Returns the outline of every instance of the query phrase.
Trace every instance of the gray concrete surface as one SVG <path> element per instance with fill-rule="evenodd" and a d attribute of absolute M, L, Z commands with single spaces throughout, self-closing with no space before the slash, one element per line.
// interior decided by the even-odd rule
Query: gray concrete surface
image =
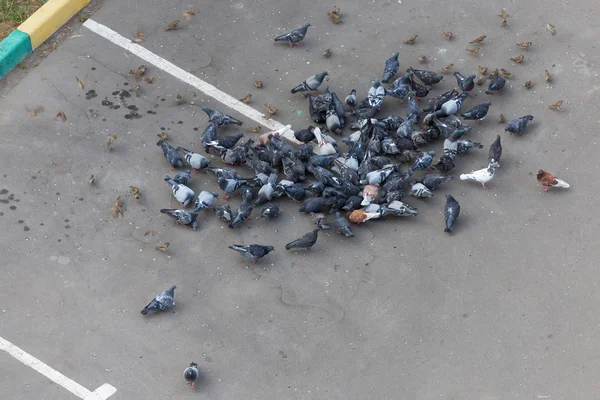
<path fill-rule="evenodd" d="M 279 221 L 252 220 L 232 232 L 212 216 L 201 216 L 201 229 L 195 233 L 176 226 L 157 210 L 177 206 L 161 176 L 170 171 L 155 143 L 164 127 L 174 143 L 195 147 L 207 119 L 199 106 L 218 104 L 150 65 L 147 74 L 156 77 L 153 85 L 142 83 L 141 95 L 121 100 L 111 93 L 132 87 L 129 71 L 141 61 L 82 27 L 18 83 L 1 101 L 2 159 L 0 216 L 3 274 L 0 283 L 0 335 L 91 390 L 106 382 L 119 389 L 111 399 L 539 399 L 592 399 L 599 393 L 597 240 L 594 233 L 600 221 L 595 211 L 597 164 L 598 55 L 591 2 L 532 1 L 508 4 L 461 1 L 338 2 L 345 22 L 334 26 L 325 15 L 331 5 L 313 1 L 201 2 L 109 1 L 91 17 L 130 38 L 141 28 L 147 36 L 144 46 L 237 98 L 252 92 L 258 109 L 266 102 L 279 106 L 278 120 L 299 129 L 308 125 L 306 102 L 288 90 L 312 73 L 328 69 L 331 89 L 344 94 L 354 87 L 364 94 L 392 51 L 400 51 L 401 67 L 417 66 L 416 57 L 424 53 L 431 61 L 423 67 L 438 69 L 451 61 L 460 72 L 476 72 L 477 65 L 510 69 L 516 76 L 503 95 L 494 97 L 489 117 L 468 136 L 484 143 L 486 148 L 459 159 L 455 174 L 485 166 L 488 146 L 503 127 L 495 122 L 501 112 L 509 119 L 530 113 L 536 117 L 526 137 L 503 136 L 503 163 L 488 191 L 462 181 L 451 181 L 431 202 L 410 201 L 422 214 L 415 219 L 375 221 L 359 227 L 351 240 L 325 232 L 311 253 L 285 252 L 284 244 L 310 229 L 310 222 L 287 200 Z M 15 399 L 74 399 L 72 395 L 2 353 L 0 397 Z M 176 282 L 176 305 L 171 312 L 144 318 L 138 313 L 152 295 Z M 273 243 L 277 250 L 257 265 L 246 265 L 227 245 L 237 243 Z M 272 43 L 273 36 L 303 24 L 305 18 L 314 24 L 302 49 Z M 443 193 L 453 193 L 463 207 L 454 235 L 443 234 Z M 572 184 L 570 191 L 543 194 L 534 176 L 538 168 L 549 169 Z M 188 362 L 198 362 L 203 380 L 192 393 L 180 376 Z M 177 31 L 165 32 L 161 28 L 191 6 L 201 11 Z M 465 53 L 469 41 L 481 34 L 489 35 L 478 57 Z M 125 218 L 113 219 L 107 212 L 118 194 L 125 200 Z M 213 177 L 201 173 L 193 177 L 192 189 L 217 188 Z M 512 16 L 505 30 L 496 16 L 504 5 Z M 384 112 L 405 112 L 399 103 L 386 98 Z M 103 149 L 108 134 L 119 135 L 113 152 Z M 138 106 L 141 119 L 124 119 L 130 105 Z M 170 241 L 170 257 L 155 250 L 156 243 Z M 140 202 L 129 196 L 129 184 L 143 189 Z M 535 44 L 529 52 L 517 50 L 515 43 L 528 40 Z M 548 110 L 548 104 L 564 99 L 563 113 Z M 415 47 L 401 44 L 411 33 L 420 35 Z M 508 57 L 524 53 L 525 64 L 514 66 Z M 556 37 L 543 30 L 548 21 L 559 29 Z M 40 106 L 45 110 L 32 119 L 25 110 Z M 182 93 L 189 103 L 175 106 L 175 93 Z M 451 88 L 455 82 L 449 75 L 437 90 Z M 100 104 L 104 98 L 121 106 L 117 111 Z M 442 28 L 457 34 L 450 43 L 441 34 Z M 544 68 L 555 77 L 551 85 L 543 82 Z M 479 86 L 479 97 L 466 103 L 466 108 L 486 98 Z M 255 78 L 266 82 L 263 91 L 252 88 Z M 87 82 L 84 92 L 77 87 L 75 75 Z M 65 111 L 68 121 L 55 120 L 57 110 Z M 532 91 L 521 88 L 528 79 L 536 81 Z M 332 58 L 320 57 L 324 48 L 332 48 Z M 85 93 L 93 88 L 98 97 L 87 99 Z M 96 185 L 87 184 L 89 174 L 96 175 Z M 159 233 L 144 237 L 146 229 Z"/>

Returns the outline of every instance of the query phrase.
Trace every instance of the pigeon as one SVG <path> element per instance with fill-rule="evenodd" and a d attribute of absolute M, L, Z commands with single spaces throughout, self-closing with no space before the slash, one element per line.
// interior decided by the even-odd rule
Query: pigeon
<path fill-rule="evenodd" d="M 423 98 L 427 96 L 431 90 L 431 87 L 422 85 L 417 82 L 413 79 L 410 83 L 411 90 L 415 92 L 416 97 Z"/>
<path fill-rule="evenodd" d="M 445 195 L 446 199 L 445 207 L 444 211 L 445 221 L 445 225 L 444 232 L 451 233 L 455 223 L 459 216 L 460 212 L 460 204 L 455 200 L 453 196 L 449 195 Z"/>
<path fill-rule="evenodd" d="M 311 124 L 308 128 L 299 130 L 294 132 L 294 137 L 299 141 L 304 143 L 308 143 L 314 140 L 315 136 L 313 132 L 314 128 Z"/>
<path fill-rule="evenodd" d="M 228 115 L 217 110 L 213 110 L 207 107 L 203 107 L 202 109 L 208 116 L 210 122 L 214 122 L 218 127 L 232 124 L 241 126 L 244 123 Z"/>
<path fill-rule="evenodd" d="M 250 201 L 243 201 L 240 205 L 230 224 L 227 226 L 231 229 L 235 228 L 239 224 L 247 220 L 250 216 L 253 210 L 252 206 Z"/>
<path fill-rule="evenodd" d="M 398 99 L 402 101 L 411 89 L 410 83 L 413 73 L 411 72 L 406 72 L 402 77 L 398 78 L 393 82 L 389 86 L 385 91 L 385 95 L 393 97 Z"/>
<path fill-rule="evenodd" d="M 217 124 L 214 122 L 210 121 L 209 123 L 203 132 L 201 136 L 201 140 L 205 151 L 207 153 L 209 148 L 208 143 L 213 142 L 217 137 Z"/>
<path fill-rule="evenodd" d="M 369 212 L 362 210 L 354 210 L 348 215 L 348 219 L 352 222 L 356 224 L 359 224 L 367 221 L 371 219 L 375 219 L 380 217 L 381 216 L 379 212 Z"/>
<path fill-rule="evenodd" d="M 182 205 L 183 207 L 187 207 L 193 200 L 195 196 L 193 190 L 186 186 L 181 184 L 179 184 L 172 179 L 167 175 L 165 175 L 164 179 L 171 187 L 173 195 Z"/>
<path fill-rule="evenodd" d="M 497 137 L 490 147 L 488 157 L 490 162 L 495 161 L 493 162 L 499 163 L 500 158 L 502 154 L 501 136 L 497 134 Z"/>
<path fill-rule="evenodd" d="M 373 85 L 369 90 L 367 100 L 368 107 L 378 110 L 381 106 L 384 97 L 386 92 L 385 88 L 382 87 L 378 78 L 375 78 Z"/>
<path fill-rule="evenodd" d="M 437 155 L 436 154 L 435 151 L 431 151 L 427 152 L 423 152 L 415 161 L 413 165 L 410 170 L 413 172 L 420 170 L 425 170 L 430 166 L 433 161 L 433 156 Z"/>
<path fill-rule="evenodd" d="M 444 155 L 450 157 L 453 161 L 456 156 L 458 152 L 458 139 L 463 136 L 466 130 L 458 129 L 445 140 L 443 145 L 443 149 Z"/>
<path fill-rule="evenodd" d="M 189 182 L 191 178 L 191 170 L 184 170 L 179 172 L 178 172 L 173 179 L 173 180 L 179 184 L 186 185 L 184 186 L 189 186 Z"/>
<path fill-rule="evenodd" d="M 300 84 L 292 89 L 290 93 L 295 93 L 307 91 L 313 91 L 317 90 L 322 83 L 324 79 L 329 73 L 325 71 L 320 73 L 313 75 L 307 78 Z"/>
<path fill-rule="evenodd" d="M 215 212 L 218 219 L 224 222 L 230 222 L 232 219 L 232 213 L 229 205 L 227 204 L 223 204 L 225 205 L 217 205 L 215 208 Z"/>
<path fill-rule="evenodd" d="M 461 74 L 458 72 L 454 72 L 454 76 L 456 77 L 457 83 L 463 92 L 471 93 L 470 92 L 474 89 L 475 85 L 474 79 L 478 76 L 476 74 L 472 74 L 467 77 L 465 77 Z"/>
<path fill-rule="evenodd" d="M 316 242 L 318 238 L 318 234 L 319 230 L 318 227 L 311 232 L 306 233 L 301 237 L 285 245 L 286 250 L 298 248 L 303 248 L 309 250 Z"/>
<path fill-rule="evenodd" d="M 419 213 L 412 207 L 398 200 L 390 202 L 387 206 L 382 206 L 379 212 L 383 216 L 389 215 L 396 216 L 418 216 Z"/>
<path fill-rule="evenodd" d="M 388 84 L 391 78 L 396 74 L 398 70 L 400 65 L 398 59 L 399 53 L 395 52 L 392 57 L 386 60 L 383 74 L 382 83 Z"/>
<path fill-rule="evenodd" d="M 494 94 L 502 91 L 505 86 L 506 82 L 506 80 L 500 76 L 495 76 L 490 82 L 488 89 L 485 93 L 489 95 L 493 95 Z"/>
<path fill-rule="evenodd" d="M 336 114 L 339 119 L 340 123 L 340 127 L 343 128 L 345 125 L 345 107 L 335 92 L 331 92 L 332 100 L 332 104 Z"/>
<path fill-rule="evenodd" d="M 453 179 L 453 176 L 449 175 L 435 174 L 426 174 L 419 183 L 421 183 L 427 187 L 431 191 L 435 190 L 438 186 L 447 181 Z"/>
<path fill-rule="evenodd" d="M 378 185 L 382 183 L 392 172 L 398 171 L 398 166 L 393 164 L 381 169 L 369 172 L 364 180 L 361 180 L 360 184 L 365 184 Z"/>
<path fill-rule="evenodd" d="M 475 120 L 479 123 L 487 114 L 491 104 L 490 100 L 475 106 L 461 115 L 464 119 L 469 120 Z"/>
<path fill-rule="evenodd" d="M 299 209 L 299 212 L 311 213 L 320 212 L 322 208 L 324 208 L 327 203 L 326 199 L 322 197 L 313 197 L 305 200 Z"/>
<path fill-rule="evenodd" d="M 416 95 L 414 91 L 410 91 L 407 95 L 406 106 L 407 120 L 412 120 L 413 123 L 416 123 L 418 121 L 420 114 L 420 110 L 419 106 L 417 102 Z"/>
<path fill-rule="evenodd" d="M 523 134 L 526 128 L 528 123 L 533 120 L 534 117 L 530 115 L 527 115 L 522 117 L 512 120 L 508 123 L 504 129 L 504 131 L 508 131 L 512 134 L 516 134 L 521 135 Z"/>
<path fill-rule="evenodd" d="M 172 171 L 179 168 L 182 168 L 184 164 L 183 159 L 175 147 L 171 146 L 170 144 L 163 140 L 159 140 L 156 144 L 157 146 L 161 147 L 164 156 L 169 163 L 172 167 Z"/>
<path fill-rule="evenodd" d="M 458 140 L 457 143 L 458 145 L 457 150 L 457 154 L 460 155 L 465 154 L 472 148 L 483 148 L 482 144 L 478 142 L 473 142 L 469 140 Z"/>
<path fill-rule="evenodd" d="M 499 165 L 494 161 L 490 161 L 487 168 L 482 169 L 472 172 L 468 174 L 461 174 L 460 177 L 461 180 L 473 180 L 481 183 L 484 189 L 489 189 L 485 184 L 493 179 L 495 172 L 495 168 Z"/>
<path fill-rule="evenodd" d="M 255 204 L 257 206 L 265 203 L 268 201 L 272 200 L 275 194 L 276 184 L 277 177 L 278 177 L 277 173 L 272 173 L 269 177 L 266 183 L 259 189 L 257 197 Z"/>
<path fill-rule="evenodd" d="M 224 163 L 230 165 L 240 165 L 244 164 L 248 155 L 249 148 L 254 141 L 250 138 L 246 143 L 237 146 L 231 149 L 220 148 L 220 156 Z"/>
<path fill-rule="evenodd" d="M 454 88 L 440 95 L 436 96 L 429 100 L 428 106 L 423 109 L 424 112 L 434 112 L 438 111 L 445 102 L 451 99 L 459 94 Z"/>
<path fill-rule="evenodd" d="M 315 227 L 321 230 L 325 230 L 330 229 L 327 219 L 323 213 L 319 213 L 311 212 L 310 215 L 312 219 L 313 223 Z"/>
<path fill-rule="evenodd" d="M 220 187 L 226 194 L 223 199 L 229 199 L 232 193 L 244 185 L 248 183 L 247 181 L 242 179 L 228 178 L 221 177 L 218 181 Z"/>
<path fill-rule="evenodd" d="M 198 226 L 196 219 L 198 215 L 198 212 L 191 212 L 186 210 L 176 209 L 161 209 L 160 212 L 166 214 L 177 221 L 179 223 L 187 228 L 191 227 L 195 230 L 197 230 Z"/>
<path fill-rule="evenodd" d="M 363 195 L 363 199 L 361 203 L 361 206 L 367 206 L 370 204 L 377 198 L 379 190 L 378 186 L 371 184 L 369 184 L 364 187 L 362 194 Z"/>
<path fill-rule="evenodd" d="M 282 189 L 283 193 L 285 193 L 288 197 L 294 201 L 298 202 L 304 200 L 306 196 L 306 191 L 301 184 L 292 183 L 291 185 L 284 186 L 280 186 L 281 182 L 278 184 L 278 188 Z"/>
<path fill-rule="evenodd" d="M 210 159 L 200 154 L 189 151 L 184 148 L 179 147 L 176 149 L 184 152 L 183 156 L 187 164 L 188 164 L 197 172 L 209 166 L 211 162 Z"/>
<path fill-rule="evenodd" d="M 300 28 L 292 31 L 279 36 L 274 39 L 276 41 L 285 41 L 289 43 L 292 48 L 294 44 L 297 46 L 301 46 L 302 39 L 304 39 L 308 29 L 311 25 L 310 23 L 306 23 Z"/>
<path fill-rule="evenodd" d="M 420 80 L 426 85 L 433 85 L 440 82 L 443 78 L 443 75 L 437 73 L 433 71 L 423 70 L 417 70 L 409 68 L 410 73 L 411 72 Z"/>
<path fill-rule="evenodd" d="M 172 285 L 169 289 L 161 292 L 146 306 L 144 308 L 141 312 L 142 315 L 146 315 L 150 312 L 155 311 L 162 311 L 166 310 L 171 307 L 174 303 L 174 292 L 176 288 L 176 285 Z"/>
<path fill-rule="evenodd" d="M 215 198 L 218 198 L 218 193 L 214 192 L 205 191 L 201 191 L 198 195 L 196 201 L 195 200 L 194 212 L 198 212 L 202 210 L 206 209 L 212 206 Z"/>
<path fill-rule="evenodd" d="M 264 218 L 269 218 L 267 219 L 271 220 L 275 218 L 279 215 L 279 204 L 277 203 L 269 203 L 264 206 L 261 210 L 260 216 Z"/>
<path fill-rule="evenodd" d="M 342 127 L 339 116 L 338 115 L 335 109 L 332 104 L 326 114 L 326 125 L 329 131 L 341 135 L 342 133 Z"/>
<path fill-rule="evenodd" d="M 550 187 L 562 188 L 566 189 L 571 187 L 569 184 L 563 180 L 556 177 L 546 170 L 540 169 L 537 173 L 537 179 L 539 183 L 546 186 L 542 192 L 547 192 Z"/>
<path fill-rule="evenodd" d="M 239 188 L 240 196 L 243 202 L 248 202 L 248 203 L 252 201 L 254 197 L 254 193 L 253 192 L 250 188 L 246 186 L 243 186 Z"/>
<path fill-rule="evenodd" d="M 314 134 L 316 138 L 318 145 L 316 152 L 317 155 L 332 155 L 337 153 L 336 149 L 330 141 L 325 138 L 320 129 L 317 126 L 314 130 Z"/>
<path fill-rule="evenodd" d="M 216 175 L 218 179 L 222 178 L 233 179 L 242 179 L 235 169 L 227 167 L 210 167 L 206 170 Z"/>
<path fill-rule="evenodd" d="M 242 245 L 232 244 L 229 248 L 238 252 L 245 258 L 250 260 L 251 262 L 256 263 L 256 260 L 262 258 L 274 250 L 274 247 L 269 245 L 262 245 L 256 244 L 246 245 Z"/>
<path fill-rule="evenodd" d="M 341 234 L 347 237 L 352 237 L 355 235 L 354 234 L 351 229 L 350 224 L 350 223 L 345 217 L 340 214 L 340 212 L 336 212 L 336 214 L 335 218 L 333 222 L 333 226 L 335 230 L 338 234 Z"/>
<path fill-rule="evenodd" d="M 440 158 L 436 164 L 432 166 L 432 170 L 433 169 L 437 170 L 443 173 L 447 173 L 451 171 L 451 170 L 455 168 L 455 164 L 453 158 L 450 157 L 446 155 L 445 155 L 441 157 Z"/>
<path fill-rule="evenodd" d="M 184 379 L 186 380 L 187 384 L 191 386 L 192 389 L 194 389 L 194 385 L 199 376 L 199 372 L 197 364 L 193 362 L 191 362 L 188 367 L 184 370 Z"/>
<path fill-rule="evenodd" d="M 409 193 L 409 194 L 414 197 L 419 198 L 430 198 L 435 196 L 435 194 L 428 189 L 424 184 L 420 183 L 416 183 L 411 186 L 411 189 Z"/>
<path fill-rule="evenodd" d="M 243 133 L 239 132 L 237 134 L 220 137 L 212 141 L 207 143 L 207 145 L 213 147 L 217 149 L 232 149 L 244 135 Z"/>
<path fill-rule="evenodd" d="M 351 196 L 346 199 L 345 205 L 342 208 L 342 210 L 347 211 L 352 211 L 361 208 L 362 198 L 358 196 Z"/>
<path fill-rule="evenodd" d="M 441 107 L 435 114 L 435 115 L 439 117 L 443 117 L 453 115 L 457 113 L 460 109 L 464 100 L 468 95 L 468 93 L 463 93 L 445 102 Z"/>
<path fill-rule="evenodd" d="M 345 103 L 350 109 L 354 109 L 355 108 L 357 104 L 357 100 L 356 91 L 357 90 L 353 89 L 351 91 L 345 99 Z"/>

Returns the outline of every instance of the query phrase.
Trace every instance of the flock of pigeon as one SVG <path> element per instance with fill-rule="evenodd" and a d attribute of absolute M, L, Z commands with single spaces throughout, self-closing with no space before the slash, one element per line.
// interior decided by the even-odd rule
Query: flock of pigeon
<path fill-rule="evenodd" d="M 354 236 L 352 224 L 358 225 L 374 218 L 418 216 L 417 210 L 403 201 L 408 196 L 420 199 L 433 197 L 436 189 L 452 177 L 449 173 L 455 166 L 456 157 L 484 146 L 463 137 L 472 129 L 464 120 L 482 121 L 493 103 L 485 101 L 461 113 L 461 107 L 474 88 L 476 75 L 464 76 L 458 72 L 454 73 L 460 91 L 453 89 L 431 98 L 422 110 L 418 98 L 425 98 L 444 76 L 432 71 L 409 68 L 394 80 L 400 67 L 397 52 L 385 62 L 382 79 L 376 78 L 364 99 L 359 100 L 355 89 L 342 100 L 327 88 L 318 91 L 328 73 L 322 72 L 311 76 L 292 89 L 291 93 L 305 93 L 311 120 L 316 124 L 294 132 L 294 136 L 302 145 L 293 145 L 282 139 L 289 126 L 277 131 L 262 134 L 256 141 L 251 138 L 240 144 L 243 133 L 223 136 L 217 132 L 229 125 L 243 125 L 240 121 L 222 112 L 205 107 L 209 122 L 201 137 L 204 153 L 220 156 L 225 166 L 211 166 L 211 158 L 161 140 L 156 142 L 174 171 L 189 166 L 197 172 L 204 170 L 214 174 L 226 200 L 238 192 L 242 202 L 234 212 L 228 203 L 215 204 L 219 193 L 203 190 L 197 195 L 189 188 L 191 169 L 180 170 L 172 179 L 168 174 L 164 178 L 182 208 L 159 210 L 186 227 L 198 230 L 197 216 L 202 212 L 214 211 L 218 219 L 227 222 L 232 230 L 251 217 L 254 207 L 261 207 L 260 216 L 271 220 L 279 215 L 278 199 L 284 195 L 296 202 L 301 202 L 298 212 L 310 214 L 315 229 L 285 245 L 285 249 L 310 249 L 317 241 L 319 231 L 330 228 L 347 237 Z M 487 168 L 460 175 L 460 179 L 477 181 L 485 189 L 494 176 L 502 155 L 501 138 L 498 134 L 489 149 Z M 273 246 L 257 244 L 243 245 L 234 244 L 228 247 L 254 263 L 274 250 Z M 452 195 L 446 194 L 444 231 L 451 234 L 460 214 L 460 204 Z M 167 309 L 173 305 L 175 284 L 154 299 L 142 310 L 142 314 Z M 406 117 L 377 115 L 386 96 L 405 101 Z M 503 131 L 522 136 L 533 116 L 526 115 L 508 122 Z M 568 188 L 569 184 L 546 171 L 538 170 L 537 180 L 546 187 Z M 301 28 L 275 38 L 293 45 L 300 45 L 310 26 L 308 22 Z M 502 76 L 494 76 L 485 93 L 493 96 L 503 91 L 506 81 Z M 423 146 L 431 144 L 441 138 L 444 142 L 441 155 L 435 163 L 436 151 L 419 151 Z M 198 376 L 198 366 L 192 362 L 183 375 L 192 387 Z M 344 138 L 341 132 L 347 124 L 353 131 Z M 340 149 L 338 139 L 347 145 L 347 152 Z M 246 166 L 242 174 L 231 166 Z M 324 212 L 334 215 L 331 224 Z M 424 128 L 416 128 L 421 121 Z M 408 164 L 404 170 L 399 164 Z M 340 135 L 337 140 L 331 134 Z"/>

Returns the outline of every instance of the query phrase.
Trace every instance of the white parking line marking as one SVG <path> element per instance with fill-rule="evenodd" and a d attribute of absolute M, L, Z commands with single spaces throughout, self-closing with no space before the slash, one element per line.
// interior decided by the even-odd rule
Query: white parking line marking
<path fill-rule="evenodd" d="M 279 130 L 285 126 L 279 122 L 271 119 L 268 120 L 263 118 L 263 114 L 208 83 L 180 68 L 163 58 L 146 49 L 107 27 L 92 20 L 88 19 L 83 25 L 90 30 L 158 68 L 170 74 L 174 77 L 192 86 L 230 108 L 272 130 Z M 289 129 L 283 136 L 296 143 L 299 143 L 293 135 L 293 130 Z"/>
<path fill-rule="evenodd" d="M 57 371 L 53 369 L 38 359 L 27 353 L 0 336 L 0 350 L 4 351 L 25 365 L 35 370 L 48 378 L 57 384 L 66 389 L 81 399 L 86 400 L 106 400 L 118 390 L 109 384 L 104 384 L 93 392 L 84 387 Z"/>

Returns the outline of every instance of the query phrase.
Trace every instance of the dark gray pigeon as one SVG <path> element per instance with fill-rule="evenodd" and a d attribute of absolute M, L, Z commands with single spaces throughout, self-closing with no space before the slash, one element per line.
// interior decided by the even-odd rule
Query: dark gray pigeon
<path fill-rule="evenodd" d="M 504 131 L 508 131 L 512 134 L 516 134 L 521 135 L 523 134 L 526 128 L 528 123 L 533 120 L 534 117 L 530 115 L 527 115 L 522 117 L 512 120 L 508 123 L 504 129 Z"/>
<path fill-rule="evenodd" d="M 490 147 L 489 152 L 489 162 L 495 161 L 494 162 L 498 163 L 502 154 L 501 136 L 497 134 L 497 137 Z"/>
<path fill-rule="evenodd" d="M 457 143 L 458 145 L 457 150 L 457 154 L 459 155 L 466 154 L 470 149 L 475 148 L 483 148 L 482 144 L 478 142 L 473 142 L 469 140 L 458 140 Z"/>
<path fill-rule="evenodd" d="M 350 109 L 354 109 L 356 107 L 357 103 L 357 98 L 356 91 L 357 90 L 353 89 L 351 91 L 345 99 L 345 103 Z"/>
<path fill-rule="evenodd" d="M 324 208 L 327 203 L 326 199 L 322 197 L 313 197 L 305 200 L 299 209 L 299 212 L 312 213 L 320 212 Z"/>
<path fill-rule="evenodd" d="M 429 100 L 428 106 L 423 109 L 423 112 L 433 112 L 438 111 L 445 102 L 451 99 L 459 94 L 454 88 L 440 95 L 436 96 Z"/>
<path fill-rule="evenodd" d="M 305 234 L 301 237 L 285 245 L 286 250 L 297 248 L 303 248 L 308 250 L 317 242 L 319 229 L 314 229 L 313 231 Z"/>
<path fill-rule="evenodd" d="M 166 310 L 171 307 L 174 303 L 174 292 L 176 288 L 176 285 L 172 285 L 169 289 L 161 292 L 146 306 L 144 308 L 141 312 L 142 315 L 146 315 L 150 312 L 155 311 L 162 311 Z"/>
<path fill-rule="evenodd" d="M 244 123 L 228 115 L 217 110 L 214 110 L 207 107 L 203 107 L 202 109 L 208 116 L 210 121 L 216 123 L 217 126 L 223 126 L 232 124 L 241 126 Z"/>
<path fill-rule="evenodd" d="M 393 97 L 398 99 L 402 101 L 411 89 L 410 85 L 413 72 L 407 72 L 401 77 L 392 82 L 386 90 L 385 88 L 385 95 Z"/>
<path fill-rule="evenodd" d="M 396 74 L 398 70 L 400 65 L 398 59 L 399 53 L 395 52 L 392 57 L 386 60 L 383 74 L 382 83 L 388 84 L 391 78 L 393 78 Z"/>
<path fill-rule="evenodd" d="M 290 93 L 295 93 L 307 91 L 313 91 L 317 90 L 322 83 L 324 79 L 329 73 L 325 71 L 320 73 L 313 75 L 307 78 L 300 84 L 292 89 Z"/>
<path fill-rule="evenodd" d="M 191 178 L 191 170 L 184 170 L 179 172 L 178 172 L 173 179 L 177 183 L 182 185 L 189 186 L 189 182 Z"/>
<path fill-rule="evenodd" d="M 489 108 L 492 103 L 488 101 L 475 106 L 461 115 L 464 119 L 469 120 L 475 120 L 479 122 L 487 115 Z"/>
<path fill-rule="evenodd" d="M 306 23 L 300 28 L 292 31 L 279 36 L 274 39 L 276 41 L 284 41 L 289 43 L 292 48 L 294 44 L 297 46 L 301 46 L 301 42 L 305 37 L 308 29 L 311 25 L 310 23 Z"/>
<path fill-rule="evenodd" d="M 184 370 L 184 378 L 188 384 L 189 385 L 190 385 L 192 389 L 194 389 L 196 380 L 197 380 L 199 376 L 199 372 L 197 364 L 193 362 L 191 362 L 188 367 Z"/>
<path fill-rule="evenodd" d="M 261 210 L 260 216 L 264 218 L 269 218 L 267 219 L 271 220 L 275 218 L 279 215 L 279 209 L 280 211 L 279 204 L 277 203 L 269 203 L 264 206 Z"/>
<path fill-rule="evenodd" d="M 242 245 L 232 244 L 229 248 L 238 252 L 245 258 L 250 260 L 251 262 L 256 263 L 256 260 L 262 258 L 274 250 L 274 247 L 269 245 L 262 245 L 256 244 L 246 245 Z"/>
<path fill-rule="evenodd" d="M 232 149 L 244 135 L 242 132 L 235 133 L 237 134 L 219 137 L 212 141 L 207 143 L 207 145 L 218 149 Z"/>
<path fill-rule="evenodd" d="M 455 223 L 459 216 L 460 212 L 460 204 L 455 200 L 453 196 L 449 195 L 445 195 L 446 199 L 445 207 L 444 211 L 445 219 L 445 225 L 444 232 L 451 233 Z"/>
<path fill-rule="evenodd" d="M 312 212 L 310 214 L 312 220 L 315 227 L 321 230 L 325 230 L 330 229 L 326 216 L 322 213 L 318 213 Z"/>
<path fill-rule="evenodd" d="M 423 70 L 417 70 L 409 68 L 410 73 L 411 72 L 420 80 L 426 85 L 433 85 L 443 80 L 443 75 L 437 73 L 433 71 Z"/>
<path fill-rule="evenodd" d="M 419 182 L 426 186 L 429 190 L 434 190 L 440 185 L 449 180 L 453 179 L 453 176 L 449 175 L 435 174 L 426 174 Z"/>
<path fill-rule="evenodd" d="M 458 139 L 464 135 L 465 130 L 460 129 L 456 129 L 449 137 L 445 139 L 443 146 L 444 155 L 449 157 L 454 160 L 458 152 Z"/>
<path fill-rule="evenodd" d="M 352 237 L 355 235 L 352 231 L 350 226 L 350 222 L 343 216 L 338 212 L 336 212 L 336 216 L 333 222 L 333 226 L 336 232 L 343 235 L 347 237 Z"/>
<path fill-rule="evenodd" d="M 172 146 L 164 140 L 160 140 L 155 144 L 162 148 L 163 154 L 165 158 L 169 163 L 172 167 L 172 171 L 173 170 L 184 167 L 183 159 L 181 155 L 176 148 Z"/>
<path fill-rule="evenodd" d="M 467 77 L 464 76 L 458 72 L 454 72 L 454 76 L 456 77 L 457 83 L 463 92 L 467 92 L 468 94 L 472 90 L 474 89 L 475 85 L 474 79 L 476 78 L 476 74 L 472 74 Z"/>
<path fill-rule="evenodd" d="M 492 95 L 496 93 L 500 92 L 504 89 L 506 82 L 506 80 L 500 76 L 495 76 L 491 81 L 485 93 L 489 95 Z"/>
<path fill-rule="evenodd" d="M 213 142 L 217 137 L 217 124 L 214 122 L 210 121 L 207 126 L 203 132 L 201 136 L 201 139 L 205 152 L 208 152 L 209 148 L 208 143 Z"/>
<path fill-rule="evenodd" d="M 232 229 L 236 227 L 239 224 L 247 220 L 250 216 L 253 210 L 252 206 L 250 201 L 243 201 L 240 205 L 237 211 L 228 227 Z"/>
<path fill-rule="evenodd" d="M 187 228 L 191 227 L 195 230 L 199 229 L 198 228 L 198 224 L 196 220 L 197 216 L 198 216 L 198 212 L 191 212 L 186 210 L 178 209 L 161 209 L 160 212 L 165 214 L 176 220 L 179 223 Z"/>
<path fill-rule="evenodd" d="M 410 171 L 414 172 L 420 170 L 425 170 L 431 165 L 433 161 L 433 157 L 436 155 L 436 151 L 431 151 L 427 152 L 423 152 L 415 161 L 413 165 L 410 170 Z"/>
<path fill-rule="evenodd" d="M 215 208 L 215 212 L 218 219 L 224 222 L 230 222 L 232 219 L 232 214 L 230 206 L 227 204 L 223 204 L 225 205 L 217 205 Z"/>
<path fill-rule="evenodd" d="M 294 132 L 294 137 L 299 141 L 304 143 L 308 143 L 314 140 L 315 139 L 314 130 L 314 126 L 310 125 L 308 128 L 299 130 Z"/>
<path fill-rule="evenodd" d="M 219 186 L 226 194 L 223 199 L 229 199 L 232 193 L 241 187 L 249 183 L 245 180 L 243 180 L 232 178 L 226 178 L 222 177 L 218 179 Z"/>

